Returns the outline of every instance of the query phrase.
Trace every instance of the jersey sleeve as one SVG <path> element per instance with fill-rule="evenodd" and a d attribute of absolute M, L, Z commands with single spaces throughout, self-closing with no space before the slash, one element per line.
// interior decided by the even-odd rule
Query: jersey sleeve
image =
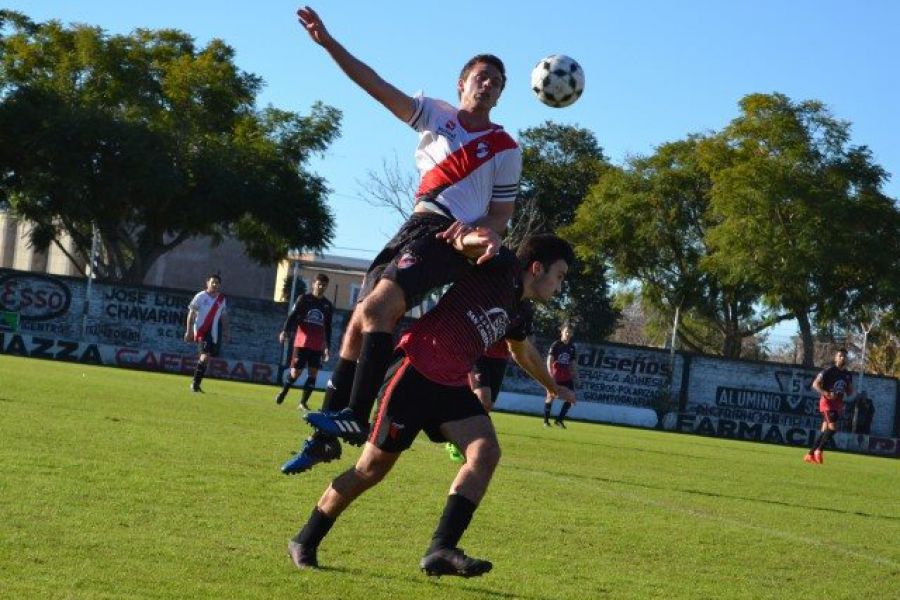
<path fill-rule="evenodd" d="M 193 297 L 188 306 L 189 309 L 195 311 L 199 310 L 199 300 L 203 293 L 204 292 L 199 292 Z"/>
<path fill-rule="evenodd" d="M 533 333 L 533 311 L 529 302 L 522 302 L 520 306 L 520 316 L 510 329 L 506 333 L 504 337 L 510 339 L 517 341 L 523 341 Z"/>
<path fill-rule="evenodd" d="M 428 97 L 418 93 L 414 98 L 414 107 L 413 114 L 407 122 L 414 130 L 420 133 L 427 131 L 432 131 L 436 130 L 438 126 L 443 125 L 449 119 L 455 117 L 455 109 L 445 102 Z"/>
<path fill-rule="evenodd" d="M 515 147 L 504 151 L 499 157 L 498 166 L 492 189 L 491 198 L 492 202 L 514 202 L 518 196 L 522 169 L 522 150 L 517 144 Z"/>

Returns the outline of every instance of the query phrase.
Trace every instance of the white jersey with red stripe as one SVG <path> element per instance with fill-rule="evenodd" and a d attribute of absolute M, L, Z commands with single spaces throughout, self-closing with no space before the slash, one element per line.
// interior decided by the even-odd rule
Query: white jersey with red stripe
<path fill-rule="evenodd" d="M 484 131 L 468 132 L 458 119 L 458 109 L 443 101 L 417 95 L 415 99 L 415 109 L 408 123 L 421 134 L 415 156 L 420 182 L 415 201 L 429 201 L 456 220 L 470 224 L 486 214 L 490 202 L 514 202 L 517 196 L 522 167 L 522 152 L 515 140 L 498 125 L 492 125 Z"/>
<path fill-rule="evenodd" d="M 203 290 L 196 294 L 189 304 L 189 309 L 196 311 L 197 315 L 193 325 L 195 335 L 206 320 L 209 313 L 213 307 L 220 293 L 218 293 L 214 296 Z M 223 298 L 214 315 L 209 332 L 213 343 L 218 342 L 219 322 L 226 309 L 226 300 Z"/>

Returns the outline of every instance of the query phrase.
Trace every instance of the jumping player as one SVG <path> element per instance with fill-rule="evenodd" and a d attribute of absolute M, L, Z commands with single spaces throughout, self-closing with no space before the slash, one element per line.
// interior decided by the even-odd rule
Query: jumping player
<path fill-rule="evenodd" d="M 473 57 L 463 66 L 457 82 L 458 106 L 423 96 L 410 97 L 393 86 L 353 55 L 330 35 L 321 19 L 313 9 L 305 7 L 298 10 L 299 21 L 313 41 L 325 49 L 343 72 L 389 111 L 420 134 L 415 158 L 421 176 L 413 214 L 376 258 L 367 272 L 358 301 L 344 336 L 339 356 L 326 392 L 323 413 L 332 414 L 347 408 L 341 419 L 352 420 L 356 429 L 367 431 L 370 411 L 393 351 L 393 330 L 404 313 L 420 302 L 429 291 L 455 281 L 472 267 L 471 260 L 456 252 L 450 242 L 476 227 L 486 242 L 477 260 L 482 263 L 495 255 L 500 246 L 499 233 L 505 230 L 512 213 L 519 186 L 522 158 L 520 147 L 502 128 L 491 121 L 491 115 L 506 82 L 504 64 L 494 55 L 483 54 Z"/>
<path fill-rule="evenodd" d="M 540 353 L 526 341 L 523 326 L 529 300 L 545 302 L 558 292 L 574 256 L 570 245 L 556 236 L 544 235 L 526 239 L 516 256 L 504 247 L 496 258 L 475 268 L 450 288 L 437 305 L 403 334 L 380 392 L 377 416 L 368 441 L 356 465 L 334 479 L 319 500 L 310 517 L 298 534 L 289 542 L 288 551 L 297 568 L 318 567 L 317 549 L 339 515 L 360 495 L 380 482 L 423 429 L 434 442 L 453 441 L 467 458 L 455 477 L 441 518 L 419 567 L 428 575 L 479 576 L 491 570 L 491 562 L 466 556 L 457 546 L 487 488 L 500 456 L 499 444 L 490 418 L 468 384 L 469 373 L 486 348 L 505 336 L 514 359 L 552 393 L 574 402 L 572 391 L 557 386 L 546 371 Z"/>
<path fill-rule="evenodd" d="M 281 404 L 292 386 L 296 383 L 305 366 L 307 370 L 307 376 L 298 408 L 309 410 L 308 401 L 314 388 L 317 375 L 323 361 L 328 362 L 328 351 L 331 341 L 333 305 L 324 295 L 329 283 L 328 275 L 320 273 L 315 278 L 312 293 L 304 294 L 295 304 L 287 318 L 279 335 L 279 343 L 284 344 L 288 332 L 296 330 L 294 338 L 290 372 L 275 400 L 277 404 Z"/>
<path fill-rule="evenodd" d="M 547 367 L 557 384 L 564 386 L 574 391 L 577 384 L 577 372 L 575 368 L 577 361 L 576 347 L 572 342 L 573 331 L 571 325 L 565 324 L 561 329 L 561 338 L 553 343 L 549 350 L 547 358 Z M 554 423 L 558 427 L 565 428 L 564 420 L 571 407 L 570 403 L 564 402 Z M 552 411 L 552 396 L 547 395 L 544 406 L 544 427 L 550 427 L 549 419 Z"/>
<path fill-rule="evenodd" d="M 811 387 L 820 394 L 819 409 L 823 417 L 821 432 L 814 445 L 803 458 L 805 462 L 815 464 L 824 464 L 823 451 L 825 446 L 832 438 L 837 428 L 837 423 L 844 406 L 844 398 L 853 394 L 852 375 L 845 367 L 847 359 L 847 349 L 841 348 L 835 353 L 833 365 L 820 372 L 814 380 Z"/>
<path fill-rule="evenodd" d="M 228 318 L 225 294 L 220 293 L 221 277 L 217 274 L 210 274 L 206 282 L 206 288 L 195 295 L 189 304 L 184 341 L 189 342 L 196 342 L 198 346 L 199 356 L 191 384 L 191 390 L 196 393 L 202 392 L 201 383 L 206 371 L 209 357 L 218 357 L 222 341 L 228 341 Z"/>

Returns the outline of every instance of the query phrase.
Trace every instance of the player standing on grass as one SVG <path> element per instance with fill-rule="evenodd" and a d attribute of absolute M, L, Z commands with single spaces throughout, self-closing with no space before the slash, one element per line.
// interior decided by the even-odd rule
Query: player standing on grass
<path fill-rule="evenodd" d="M 505 337 L 515 360 L 550 391 L 574 402 L 572 391 L 558 387 L 545 369 L 541 355 L 526 339 L 524 327 L 531 299 L 545 303 L 558 292 L 574 255 L 570 244 L 555 236 L 541 235 L 526 240 L 516 255 L 504 247 L 495 258 L 473 269 L 449 289 L 436 306 L 402 335 L 379 395 L 379 407 L 371 435 L 356 465 L 334 479 L 318 502 L 306 524 L 289 543 L 289 553 L 297 568 L 317 567 L 317 549 L 341 513 L 364 492 L 380 482 L 423 429 L 434 442 L 450 441 L 460 448 L 466 459 L 452 484 L 441 519 L 419 567 L 428 575 L 478 576 L 491 570 L 491 562 L 466 556 L 457 546 L 487 488 L 500 457 L 499 444 L 491 421 L 469 385 L 469 373 L 486 348 Z M 465 238 L 454 242 L 461 251 L 469 248 Z M 299 455 L 285 466 L 301 462 Z"/>
<path fill-rule="evenodd" d="M 343 339 L 338 360 L 327 389 L 322 414 L 329 416 L 343 409 L 340 420 L 365 433 L 372 405 L 393 352 L 393 331 L 403 314 L 421 301 L 428 292 L 458 279 L 471 268 L 472 262 L 443 241 L 467 234 L 473 226 L 486 242 L 478 262 L 489 260 L 500 248 L 499 232 L 504 231 L 512 214 L 519 186 L 522 158 L 520 147 L 502 128 L 491 121 L 491 115 L 506 82 L 504 65 L 495 55 L 476 55 L 465 64 L 457 80 L 458 106 L 423 96 L 411 97 L 398 90 L 343 47 L 328 32 L 321 18 L 309 6 L 298 10 L 299 21 L 314 42 L 322 46 L 350 79 L 421 135 L 415 157 L 420 176 L 414 213 L 375 259 L 365 277 L 359 300 Z M 322 438 L 312 439 L 317 449 L 335 452 L 335 445 Z"/>
<path fill-rule="evenodd" d="M 228 316 L 225 295 L 220 292 L 221 278 L 217 273 L 208 276 L 205 290 L 198 292 L 190 302 L 184 338 L 186 342 L 196 342 L 198 346 L 199 356 L 190 389 L 194 392 L 202 392 L 201 383 L 206 371 L 209 357 L 218 357 L 221 341 L 228 341 Z"/>
<path fill-rule="evenodd" d="M 838 420 L 843 409 L 844 398 L 853 394 L 852 375 L 845 367 L 847 359 L 847 349 L 841 348 L 835 353 L 833 365 L 820 372 L 814 380 L 811 387 L 820 394 L 819 410 L 823 417 L 821 432 L 814 445 L 803 458 L 806 463 L 823 464 L 823 451 L 825 446 L 832 438 L 836 430 Z"/>
<path fill-rule="evenodd" d="M 577 372 L 575 368 L 577 357 L 576 347 L 572 342 L 573 329 L 567 324 L 561 328 L 561 338 L 553 343 L 548 351 L 547 362 L 547 367 L 557 384 L 568 388 L 574 391 L 577 384 Z M 564 420 L 571 406 L 569 402 L 564 402 L 559 414 L 553 424 L 565 429 Z M 553 397 L 549 395 L 545 398 L 544 411 L 544 427 L 550 427 L 549 419 L 551 414 Z"/>
<path fill-rule="evenodd" d="M 331 338 L 333 305 L 324 295 L 329 283 L 328 275 L 320 273 L 315 278 L 312 293 L 306 293 L 299 298 L 287 318 L 279 335 L 279 343 L 284 344 L 288 332 L 296 330 L 293 343 L 290 372 L 275 400 L 277 404 L 281 404 L 292 386 L 296 383 L 305 366 L 307 370 L 307 376 L 298 408 L 309 409 L 308 400 L 313 391 L 318 373 L 323 361 L 327 362 Z"/>

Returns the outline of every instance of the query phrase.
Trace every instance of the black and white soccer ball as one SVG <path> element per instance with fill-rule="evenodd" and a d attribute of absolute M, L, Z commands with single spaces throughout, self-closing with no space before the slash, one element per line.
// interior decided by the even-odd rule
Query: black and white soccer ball
<path fill-rule="evenodd" d="M 537 63 L 531 72 L 531 86 L 534 93 L 541 102 L 549 106 L 557 108 L 569 106 L 575 102 L 583 93 L 585 82 L 584 72 L 578 62 L 565 55 L 558 54 L 548 56 Z"/>

